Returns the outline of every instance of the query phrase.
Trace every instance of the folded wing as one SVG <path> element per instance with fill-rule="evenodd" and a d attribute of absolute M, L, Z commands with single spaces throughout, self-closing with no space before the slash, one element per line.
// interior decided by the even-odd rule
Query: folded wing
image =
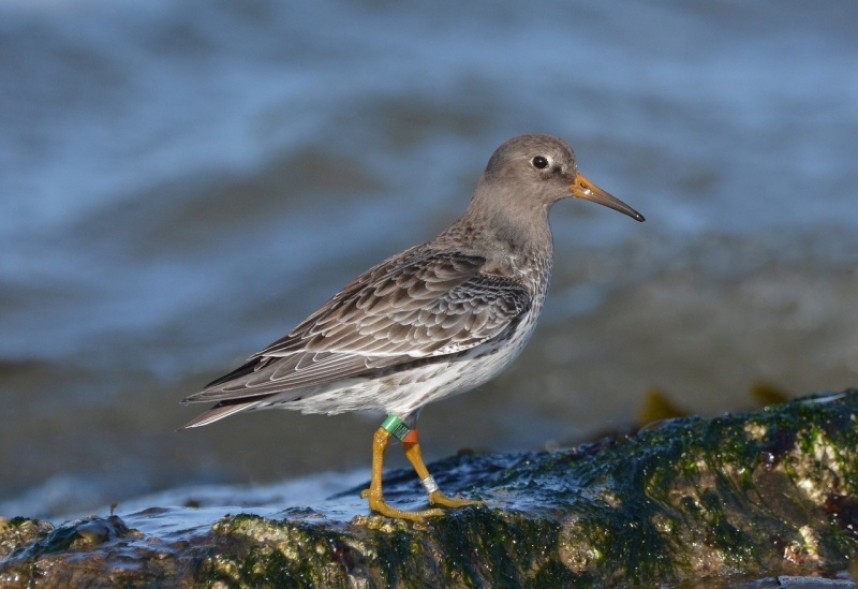
<path fill-rule="evenodd" d="M 430 252 L 419 255 L 406 255 L 399 264 L 382 263 L 358 278 L 288 335 L 252 357 L 245 365 L 208 385 L 203 391 L 186 398 L 184 402 L 243 402 L 294 391 L 296 399 L 308 388 L 354 377 L 371 376 L 374 371 L 419 360 L 461 353 L 501 335 L 515 325 L 531 304 L 531 295 L 522 284 L 512 279 L 480 273 L 486 261 L 484 257 L 458 252 Z"/>

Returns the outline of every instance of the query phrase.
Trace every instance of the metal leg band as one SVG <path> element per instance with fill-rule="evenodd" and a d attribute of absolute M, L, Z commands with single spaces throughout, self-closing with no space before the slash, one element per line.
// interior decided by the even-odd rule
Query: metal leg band
<path fill-rule="evenodd" d="M 427 492 L 430 496 L 433 492 L 440 490 L 432 475 L 430 475 L 421 481 Z"/>

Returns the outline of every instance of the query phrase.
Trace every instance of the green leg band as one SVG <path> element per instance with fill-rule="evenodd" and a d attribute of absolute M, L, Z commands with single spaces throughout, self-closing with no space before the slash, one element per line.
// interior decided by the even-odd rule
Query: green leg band
<path fill-rule="evenodd" d="M 411 430 L 411 428 L 404 423 L 401 419 L 393 415 L 389 415 L 384 421 L 381 426 L 381 428 L 387 431 L 394 437 L 401 441 L 406 437 Z"/>

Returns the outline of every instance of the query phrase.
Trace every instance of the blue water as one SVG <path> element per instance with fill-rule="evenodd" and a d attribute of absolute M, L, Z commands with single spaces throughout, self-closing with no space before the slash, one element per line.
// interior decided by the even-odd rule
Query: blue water
<path fill-rule="evenodd" d="M 370 263 L 432 236 L 461 213 L 489 155 L 504 139 L 523 132 L 550 132 L 573 143 L 585 175 L 646 214 L 645 225 L 580 202 L 560 204 L 552 214 L 557 250 L 554 284 L 541 329 L 516 369 L 483 390 L 428 408 L 421 424 L 431 457 L 466 446 L 522 450 L 576 439 L 632 420 L 644 389 L 660 386 L 691 411 L 709 413 L 748 408 L 747 387 L 764 379 L 795 395 L 858 382 L 858 236 L 858 67 L 858 5 L 852 2 L 569 3 L 443 2 L 420 6 L 319 2 L 297 8 L 271 0 L 236 3 L 98 0 L 0 2 L 0 395 L 0 513 L 65 514 L 173 486 L 216 482 L 253 483 L 366 465 L 375 417 L 307 417 L 285 413 L 240 417 L 197 432 L 173 432 L 194 413 L 176 402 L 284 333 Z"/>

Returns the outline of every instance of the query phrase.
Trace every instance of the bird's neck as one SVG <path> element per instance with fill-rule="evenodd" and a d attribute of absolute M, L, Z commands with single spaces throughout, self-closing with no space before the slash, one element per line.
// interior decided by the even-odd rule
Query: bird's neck
<path fill-rule="evenodd" d="M 495 250 L 533 261 L 548 259 L 549 263 L 553 252 L 553 240 L 548 218 L 548 207 L 536 207 L 529 210 L 510 210 L 510 206 L 493 206 L 493 203 L 473 203 L 464 216 L 446 231 L 444 235 L 476 249 Z"/>

